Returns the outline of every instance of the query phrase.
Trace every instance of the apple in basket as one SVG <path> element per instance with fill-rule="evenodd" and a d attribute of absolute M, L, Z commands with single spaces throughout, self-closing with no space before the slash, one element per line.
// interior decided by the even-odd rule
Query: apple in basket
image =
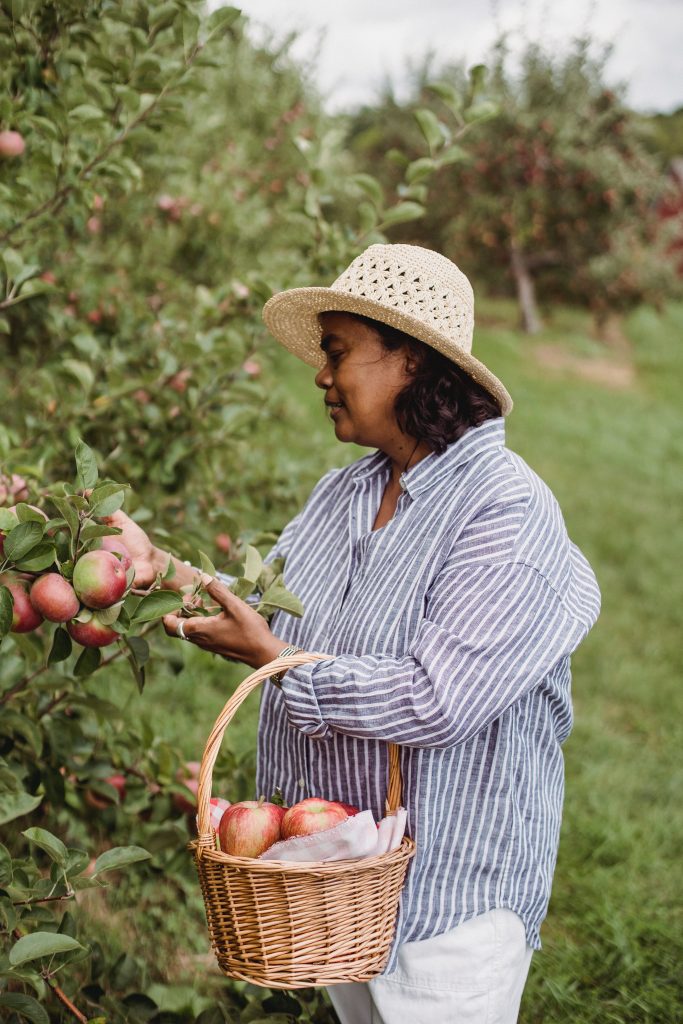
<path fill-rule="evenodd" d="M 220 821 L 218 832 L 221 851 L 234 856 L 256 858 L 281 838 L 281 823 L 285 814 L 285 808 L 272 803 L 265 802 L 263 795 L 258 801 L 245 801 L 233 804 L 226 809 Z"/>
<path fill-rule="evenodd" d="M 303 800 L 289 808 L 284 815 L 281 830 L 283 840 L 296 836 L 309 835 L 332 828 L 359 811 L 350 805 L 335 801 L 330 801 L 317 797 L 312 797 Z"/>

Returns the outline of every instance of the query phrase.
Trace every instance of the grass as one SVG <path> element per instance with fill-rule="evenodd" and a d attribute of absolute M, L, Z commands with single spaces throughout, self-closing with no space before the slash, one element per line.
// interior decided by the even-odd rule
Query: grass
<path fill-rule="evenodd" d="M 538 345 L 557 345 L 586 364 L 611 357 L 594 339 L 586 315 L 569 310 L 554 311 L 543 334 L 532 340 L 516 331 L 514 307 L 504 302 L 481 302 L 475 352 L 505 381 L 517 404 L 507 426 L 508 445 L 521 454 L 554 491 L 563 510 L 570 535 L 593 564 L 603 592 L 603 610 L 598 624 L 573 660 L 576 727 L 565 748 L 567 793 L 561 844 L 550 911 L 542 932 L 544 949 L 534 957 L 520 1017 L 523 1024 L 593 1024 L 662 1024 L 682 1020 L 680 886 L 681 811 L 681 571 L 683 551 L 683 404 L 679 393 L 683 370 L 683 305 L 671 306 L 661 314 L 641 308 L 624 325 L 635 370 L 634 385 L 625 390 L 588 380 L 571 368 L 550 370 L 534 356 Z M 326 467 L 345 464 L 360 453 L 339 445 L 322 413 L 312 371 L 280 351 L 274 356 L 279 386 L 288 408 L 278 443 L 298 469 L 301 501 Z M 192 758 L 198 758 L 205 736 L 240 671 L 184 647 L 185 666 L 176 678 L 153 681 L 154 708 L 164 707 L 164 732 Z M 226 740 L 239 756 L 253 749 L 258 698 L 254 695 L 230 728 Z M 272 443 L 269 438 L 254 438 L 254 445 Z"/>

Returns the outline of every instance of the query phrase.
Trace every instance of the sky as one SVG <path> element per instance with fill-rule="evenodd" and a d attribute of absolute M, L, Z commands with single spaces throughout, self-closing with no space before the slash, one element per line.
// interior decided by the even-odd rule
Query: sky
<path fill-rule="evenodd" d="M 415 64 L 431 49 L 439 61 L 464 61 L 468 66 L 485 61 L 487 51 L 501 28 L 511 33 L 513 47 L 521 48 L 525 39 L 542 43 L 560 52 L 570 38 L 586 32 L 598 41 L 614 46 L 606 72 L 611 83 L 627 83 L 627 101 L 638 110 L 669 112 L 683 105 L 683 0 L 481 0 L 231 0 L 254 22 L 251 30 L 259 41 L 270 33 L 280 40 L 291 30 L 302 33 L 292 54 L 315 62 L 314 78 L 327 100 L 328 110 L 339 111 L 373 101 L 388 76 L 399 98 L 409 62 Z"/>

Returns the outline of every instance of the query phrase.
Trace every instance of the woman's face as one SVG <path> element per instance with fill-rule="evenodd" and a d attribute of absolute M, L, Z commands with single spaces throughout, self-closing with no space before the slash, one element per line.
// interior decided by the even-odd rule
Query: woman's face
<path fill-rule="evenodd" d="M 325 403 L 334 422 L 336 436 L 340 440 L 387 451 L 403 436 L 395 418 L 394 403 L 396 397 L 410 379 L 409 364 L 405 350 L 390 351 L 385 348 L 378 332 L 349 314 L 332 312 L 319 315 L 323 333 L 321 347 L 326 355 L 326 364 L 315 376 L 315 384 L 325 391 Z"/>

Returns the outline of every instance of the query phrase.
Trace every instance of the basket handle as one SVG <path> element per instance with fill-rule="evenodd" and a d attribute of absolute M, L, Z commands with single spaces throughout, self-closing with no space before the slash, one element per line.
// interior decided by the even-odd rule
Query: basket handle
<path fill-rule="evenodd" d="M 213 770 L 225 731 L 240 706 L 253 690 L 272 675 L 305 664 L 320 660 L 331 660 L 332 655 L 299 651 L 294 654 L 276 659 L 257 669 L 240 683 L 221 711 L 208 738 L 202 757 L 199 773 L 198 796 L 198 828 L 200 845 L 215 847 L 214 831 L 210 824 L 210 804 Z M 386 805 L 386 814 L 394 814 L 400 804 L 402 783 L 397 745 L 389 743 L 389 778 Z"/>

